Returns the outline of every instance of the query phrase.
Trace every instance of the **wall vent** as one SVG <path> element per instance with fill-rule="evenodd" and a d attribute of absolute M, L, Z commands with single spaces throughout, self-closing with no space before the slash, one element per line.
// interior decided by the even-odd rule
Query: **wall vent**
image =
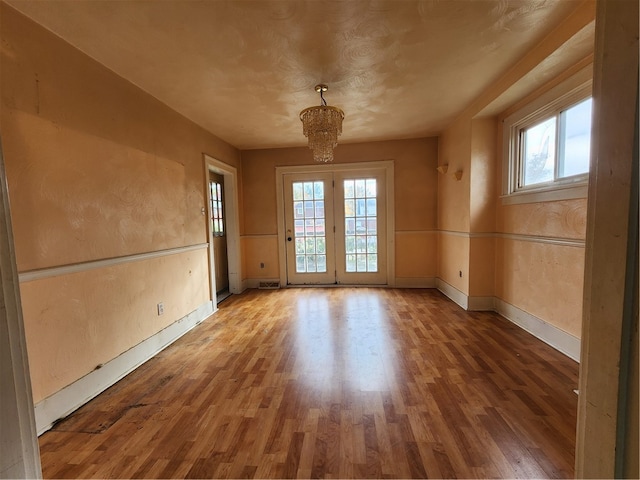
<path fill-rule="evenodd" d="M 265 282 L 260 282 L 258 286 L 259 289 L 279 289 L 280 285 L 279 281 L 267 281 Z"/>

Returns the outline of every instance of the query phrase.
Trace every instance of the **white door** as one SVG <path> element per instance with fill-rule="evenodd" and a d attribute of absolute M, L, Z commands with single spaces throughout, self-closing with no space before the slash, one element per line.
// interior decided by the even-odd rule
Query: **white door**
<path fill-rule="evenodd" d="M 336 223 L 336 267 L 337 283 L 350 285 L 363 284 L 379 285 L 387 283 L 386 206 L 386 189 L 384 172 L 379 170 L 368 172 L 335 172 Z"/>
<path fill-rule="evenodd" d="M 295 285 L 310 284 L 341 284 L 352 285 L 365 284 L 378 285 L 387 283 L 386 195 L 385 172 L 379 169 L 371 170 L 328 171 L 324 173 L 300 173 L 284 175 L 283 192 L 285 215 L 285 231 L 287 284 Z"/>
<path fill-rule="evenodd" d="M 287 273 L 287 284 L 335 284 L 335 275 L 333 185 L 333 174 L 329 173 L 293 174 L 284 176 L 285 230 Z"/>

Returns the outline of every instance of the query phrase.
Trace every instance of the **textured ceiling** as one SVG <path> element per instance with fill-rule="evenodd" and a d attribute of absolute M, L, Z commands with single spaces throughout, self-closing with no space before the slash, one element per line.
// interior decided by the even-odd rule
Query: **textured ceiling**
<path fill-rule="evenodd" d="M 328 83 L 327 102 L 346 111 L 341 143 L 417 137 L 438 133 L 484 90 L 581 3 L 573 0 L 361 0 L 339 1 L 299 0 L 222 1 L 72 0 L 6 0 L 10 4 L 101 63 L 224 140 L 241 149 L 294 146 L 306 144 L 298 114 L 303 108 L 320 103 L 314 87 L 317 83 Z M 588 55 L 589 41 L 571 52 L 577 57 Z"/>

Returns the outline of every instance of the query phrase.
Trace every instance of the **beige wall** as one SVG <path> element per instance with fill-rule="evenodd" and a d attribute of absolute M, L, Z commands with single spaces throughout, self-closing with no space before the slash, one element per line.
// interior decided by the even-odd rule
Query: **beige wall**
<path fill-rule="evenodd" d="M 19 271 L 25 272 L 206 243 L 207 220 L 200 212 L 205 203 L 203 152 L 238 168 L 243 279 L 278 278 L 277 218 L 275 167 L 312 164 L 311 152 L 306 148 L 237 151 L 1 3 L 2 13 L 2 108 L 0 119 L 11 200 Z M 398 280 L 439 278 L 469 296 L 495 296 L 579 336 L 579 308 L 573 309 L 582 287 L 580 248 L 508 237 L 520 235 L 584 240 L 585 200 L 502 206 L 498 196 L 500 166 L 499 119 L 478 115 L 484 106 L 499 97 L 549 50 L 548 42 L 570 36 L 556 32 L 504 81 L 497 82 L 444 131 L 440 137 L 339 145 L 335 151 L 335 164 L 393 159 L 395 182 L 395 266 Z M 23 282 L 23 302 L 37 402 L 209 300 L 205 250 L 168 256 L 164 261 L 146 260 L 119 267 L 100 267 L 80 273 Z M 56 345 L 43 345 L 44 331 L 59 337 Z M 183 278 L 180 295 L 175 295 L 170 279 Z M 166 314 L 160 322 L 155 308 L 163 300 Z M 448 174 L 437 174 L 436 165 L 449 164 Z M 88 341 L 92 347 L 80 351 L 74 344 Z M 540 285 L 553 285 L 559 281 L 563 288 L 546 290 Z M 86 287 L 105 290 L 99 298 Z M 513 272 L 526 270 L 527 276 L 516 276 Z M 459 181 L 452 176 L 457 171 L 463 171 Z"/>
<path fill-rule="evenodd" d="M 238 152 L 8 7 L 0 3 L 2 46 L 2 90 L 0 122 L 11 204 L 18 269 L 22 272 L 45 269 L 201 244 L 207 241 L 207 222 L 200 209 L 205 205 L 203 152 L 239 167 Z M 22 281 L 21 288 L 35 402 L 43 399 L 174 322 L 209 300 L 208 260 L 206 248 L 190 252 L 88 269 L 79 273 L 55 275 L 41 280 Z M 156 303 L 165 302 L 165 316 L 157 317 Z"/>
<path fill-rule="evenodd" d="M 469 232 L 470 222 L 470 200 L 471 130 L 471 124 L 468 118 L 460 118 L 442 133 L 440 140 L 439 165 L 448 165 L 447 173 L 438 175 L 438 214 L 437 223 L 440 230 L 463 232 Z M 462 178 L 458 181 L 453 175 L 458 171 L 462 171 Z"/>
<path fill-rule="evenodd" d="M 436 229 L 437 173 L 438 138 L 428 138 L 339 145 L 334 152 L 334 164 L 394 160 L 394 170 L 396 251 L 396 278 L 434 278 L 436 274 L 436 239 L 434 233 Z M 245 279 L 278 278 L 278 269 L 276 183 L 275 166 L 287 166 L 308 165 L 314 163 L 309 148 L 296 148 L 242 151 L 242 172 L 244 215 L 243 251 L 245 256 Z M 263 270 L 259 266 L 262 261 L 266 264 Z"/>
<path fill-rule="evenodd" d="M 586 199 L 543 202 L 504 206 L 501 198 L 502 172 L 502 120 L 516 109 L 534 100 L 564 79 L 590 64 L 590 58 L 576 59 L 576 64 L 557 76 L 545 78 L 534 86 L 527 83 L 538 74 L 531 73 L 537 66 L 546 62 L 574 35 L 582 34 L 595 17 L 594 3 L 586 2 L 518 63 L 481 94 L 441 135 L 439 164 L 448 164 L 448 173 L 438 177 L 438 219 L 439 235 L 438 278 L 468 297 L 486 297 L 488 301 L 481 304 L 490 305 L 493 297 L 534 316 L 558 329 L 579 338 L 581 334 L 581 305 L 583 281 Z M 455 181 L 452 172 L 463 170 L 462 180 Z"/>
<path fill-rule="evenodd" d="M 496 246 L 495 285 L 495 296 L 503 301 L 537 317 L 559 329 L 576 337 L 581 338 L 582 301 L 584 278 L 584 248 L 587 201 L 582 199 L 529 203 L 516 205 L 504 205 L 498 200 L 496 207 L 496 232 L 504 237 L 498 239 Z M 497 185 L 501 184 L 501 170 L 496 171 Z M 502 163 L 501 151 L 497 156 Z M 567 245 L 563 244 L 565 240 L 569 240 Z"/>

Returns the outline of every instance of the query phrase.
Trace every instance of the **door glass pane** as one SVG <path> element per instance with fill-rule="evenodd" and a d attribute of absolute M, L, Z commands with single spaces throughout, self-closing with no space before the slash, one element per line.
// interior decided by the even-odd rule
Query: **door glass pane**
<path fill-rule="evenodd" d="M 326 255 L 326 242 L 324 186 L 324 181 L 292 182 L 293 194 L 294 228 L 296 260 L 296 273 L 325 273 L 327 268 Z"/>
<path fill-rule="evenodd" d="M 377 235 L 377 179 L 354 179 L 344 180 L 345 242 L 345 266 L 347 272 L 378 272 Z"/>
<path fill-rule="evenodd" d="M 346 272 L 356 272 L 356 255 L 347 253 L 346 256 Z"/>
<path fill-rule="evenodd" d="M 214 236 L 224 236 L 224 220 L 223 216 L 224 214 L 223 203 L 222 184 L 216 181 L 212 181 L 210 184 L 210 193 L 211 203 L 210 207 L 211 215 L 211 228 Z"/>

